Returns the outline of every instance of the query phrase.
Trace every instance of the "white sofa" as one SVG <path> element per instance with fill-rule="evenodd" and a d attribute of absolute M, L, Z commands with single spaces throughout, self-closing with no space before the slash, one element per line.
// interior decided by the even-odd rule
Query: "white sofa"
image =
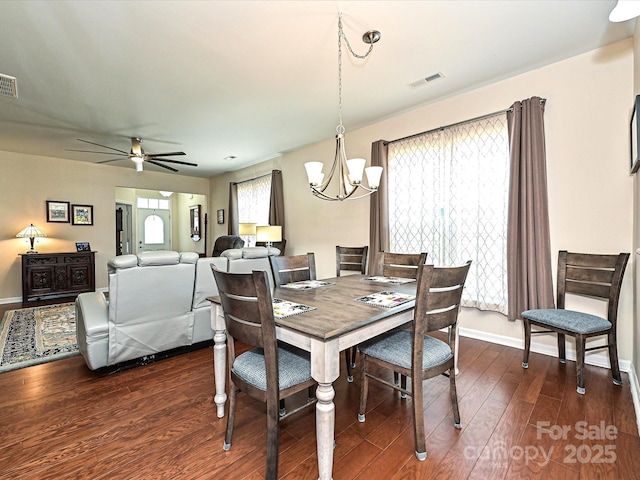
<path fill-rule="evenodd" d="M 152 358 L 158 353 L 211 340 L 213 335 L 211 324 L 211 306 L 206 297 L 218 294 L 211 268 L 212 264 L 222 271 L 247 272 L 254 270 L 266 270 L 272 280 L 268 255 L 277 255 L 280 251 L 261 247 L 225 251 L 221 257 L 199 258 L 196 253 L 188 252 L 159 251 L 113 257 L 108 263 L 108 300 L 101 291 L 79 294 L 76 301 L 76 330 L 78 347 L 89 368 L 93 370 L 137 359 L 144 361 Z"/>

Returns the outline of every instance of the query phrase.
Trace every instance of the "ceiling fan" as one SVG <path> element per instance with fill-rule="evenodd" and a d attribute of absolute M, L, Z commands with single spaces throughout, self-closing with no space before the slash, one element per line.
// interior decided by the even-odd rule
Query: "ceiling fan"
<path fill-rule="evenodd" d="M 183 152 L 172 152 L 153 154 L 149 154 L 145 153 L 141 146 L 143 139 L 136 137 L 131 137 L 131 151 L 129 152 L 115 148 L 80 139 L 76 140 L 86 143 L 94 145 L 110 150 L 110 152 L 81 150 L 75 149 L 66 149 L 70 151 L 108 155 L 114 155 L 119 157 L 97 162 L 95 163 L 106 163 L 128 159 L 134 162 L 136 167 L 136 171 L 140 172 L 143 171 L 143 162 L 147 162 L 174 172 L 178 172 L 177 169 L 159 162 L 163 162 L 197 167 L 198 164 L 165 158 L 164 157 L 187 155 Z"/>

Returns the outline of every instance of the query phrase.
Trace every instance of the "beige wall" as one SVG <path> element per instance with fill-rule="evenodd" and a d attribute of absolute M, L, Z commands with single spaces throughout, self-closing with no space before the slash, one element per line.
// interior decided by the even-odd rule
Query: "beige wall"
<path fill-rule="evenodd" d="M 146 171 L 138 174 L 133 168 L 118 167 L 51 158 L 32 156 L 0 151 L 0 249 L 0 302 L 21 300 L 21 285 L 20 254 L 28 250 L 28 244 L 14 235 L 30 223 L 34 223 L 45 231 L 49 237 L 37 241 L 36 249 L 42 252 L 61 252 L 75 251 L 75 241 L 88 241 L 96 253 L 96 288 L 104 288 L 107 284 L 106 262 L 115 254 L 115 187 L 120 186 L 188 192 L 204 195 L 209 194 L 209 181 L 206 179 Z M 45 200 L 57 200 L 94 206 L 94 226 L 83 226 L 46 222 Z"/>
<path fill-rule="evenodd" d="M 406 113 L 355 131 L 350 131 L 347 124 L 346 143 L 348 157 L 370 157 L 371 143 L 379 139 L 391 140 L 507 108 L 515 101 L 535 96 L 547 98 L 545 116 L 552 252 L 564 249 L 605 253 L 631 251 L 633 244 L 633 179 L 629 174 L 628 143 L 628 123 L 633 93 L 633 43 L 627 40 Z M 327 130 L 328 140 L 291 152 L 258 166 L 213 178 L 210 191 L 212 211 L 221 208 L 227 209 L 229 182 L 247 180 L 279 167 L 283 172 L 287 233 L 287 254 L 315 251 L 319 278 L 334 276 L 335 245 L 368 245 L 369 203 L 367 199 L 339 203 L 318 200 L 309 193 L 303 163 L 313 160 L 332 162 L 334 151 L 333 131 Z M 501 338 L 507 343 L 522 342 L 521 322 L 510 323 L 501 315 L 465 309 L 461 316 L 461 326 L 497 340 Z M 621 360 L 632 359 L 633 301 L 632 275 L 626 275 L 619 313 L 619 349 Z M 227 224 L 216 227 L 213 237 L 226 233 Z M 554 349 L 555 341 L 549 337 L 543 344 Z M 585 305 L 595 313 L 602 313 L 599 306 Z M 557 258 L 553 255 L 554 271 Z"/>

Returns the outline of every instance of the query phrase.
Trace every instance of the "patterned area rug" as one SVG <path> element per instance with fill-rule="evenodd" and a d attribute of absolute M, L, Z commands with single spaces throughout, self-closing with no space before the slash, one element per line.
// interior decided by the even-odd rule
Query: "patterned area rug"
<path fill-rule="evenodd" d="M 0 330 L 0 372 L 21 368 L 52 361 L 79 354 L 76 342 L 75 317 L 74 303 L 65 304 L 51 305 L 7 311 L 3 318 Z"/>

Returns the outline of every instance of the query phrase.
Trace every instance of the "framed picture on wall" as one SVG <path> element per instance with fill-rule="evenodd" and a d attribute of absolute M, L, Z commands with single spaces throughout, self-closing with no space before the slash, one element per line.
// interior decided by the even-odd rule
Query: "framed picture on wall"
<path fill-rule="evenodd" d="M 638 155 L 638 140 L 640 137 L 640 125 L 638 121 L 638 116 L 640 113 L 640 95 L 636 95 L 630 123 L 630 150 L 631 172 L 633 174 L 637 172 L 640 167 L 640 159 Z"/>
<path fill-rule="evenodd" d="M 93 205 L 72 205 L 72 225 L 93 225 Z"/>
<path fill-rule="evenodd" d="M 52 201 L 46 200 L 46 222 L 66 223 L 70 223 L 70 203 L 62 201 Z"/>

